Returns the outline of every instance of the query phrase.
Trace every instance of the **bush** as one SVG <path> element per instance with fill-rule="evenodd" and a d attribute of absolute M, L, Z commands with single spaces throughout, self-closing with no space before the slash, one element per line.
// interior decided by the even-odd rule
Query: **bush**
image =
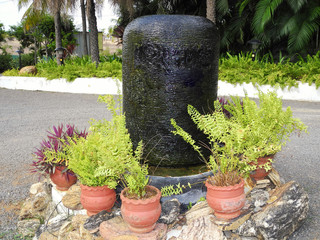
<path fill-rule="evenodd" d="M 30 54 L 21 54 L 21 68 L 27 66 L 35 65 L 34 64 L 34 54 L 32 53 L 28 53 Z M 17 57 L 18 58 L 14 58 L 11 63 L 11 68 L 13 68 L 18 69 L 19 67 L 19 58 Z"/>
<path fill-rule="evenodd" d="M 0 73 L 4 72 L 5 71 L 10 69 L 11 68 L 12 56 L 7 54 L 3 54 L 1 55 L 0 56 Z"/>

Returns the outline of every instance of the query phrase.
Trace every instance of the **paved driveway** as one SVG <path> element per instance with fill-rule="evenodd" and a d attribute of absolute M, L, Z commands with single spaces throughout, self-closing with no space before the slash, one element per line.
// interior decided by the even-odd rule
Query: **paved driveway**
<path fill-rule="evenodd" d="M 30 185 L 39 179 L 29 173 L 29 165 L 31 161 L 31 153 L 45 135 L 46 130 L 53 125 L 61 123 L 71 123 L 80 128 L 89 128 L 89 118 L 110 118 L 110 115 L 103 104 L 96 102 L 98 95 L 74 94 L 12 90 L 0 89 L 0 208 L 0 232 L 10 229 L 14 229 L 17 219 L 15 214 L 19 208 L 19 202 L 27 197 Z M 292 139 L 282 151 L 276 155 L 275 166 L 285 180 L 294 180 L 301 184 L 308 193 L 310 198 L 310 213 L 305 225 L 290 239 L 297 239 L 311 240 L 320 239 L 320 159 L 320 103 L 299 102 L 285 101 L 286 106 L 291 105 L 295 116 L 301 118 L 305 124 L 309 126 L 310 135 L 293 136 Z"/>

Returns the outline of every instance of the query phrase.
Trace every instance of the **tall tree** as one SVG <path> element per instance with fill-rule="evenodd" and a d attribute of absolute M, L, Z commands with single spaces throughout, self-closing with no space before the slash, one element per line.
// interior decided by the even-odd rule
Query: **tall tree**
<path fill-rule="evenodd" d="M 31 2 L 32 3 L 27 11 L 24 15 L 24 17 L 26 17 L 31 13 L 36 11 L 40 11 L 41 15 L 42 14 L 48 11 L 54 16 L 55 30 L 55 36 L 56 48 L 61 48 L 62 46 L 61 24 L 61 11 L 67 11 L 71 7 L 75 5 L 75 0 L 19 0 L 18 5 L 19 9 L 20 8 L 27 5 Z M 59 59 L 57 54 L 57 64 L 60 65 L 61 63 Z"/>
<path fill-rule="evenodd" d="M 95 12 L 95 4 L 94 0 L 87 0 L 87 15 L 89 26 L 89 30 L 90 48 L 92 61 L 96 63 L 96 67 L 98 67 L 99 61 L 99 50 L 98 35 L 97 22 Z"/>
<path fill-rule="evenodd" d="M 206 5 L 207 12 L 206 10 L 207 13 L 206 14 L 207 18 L 213 22 L 214 23 L 216 23 L 215 10 L 215 0 L 206 0 L 207 7 Z"/>
<path fill-rule="evenodd" d="M 80 0 L 81 15 L 82 19 L 82 34 L 83 44 L 84 42 L 83 47 L 84 47 L 83 49 L 84 55 L 88 55 L 87 37 L 87 33 L 86 18 L 86 11 L 85 2 L 84 0 Z"/>

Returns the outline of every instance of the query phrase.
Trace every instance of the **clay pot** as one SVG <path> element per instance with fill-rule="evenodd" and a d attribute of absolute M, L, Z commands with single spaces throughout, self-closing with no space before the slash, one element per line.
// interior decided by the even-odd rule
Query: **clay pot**
<path fill-rule="evenodd" d="M 111 189 L 106 186 L 88 186 L 80 184 L 81 189 L 81 193 L 80 200 L 83 207 L 83 208 L 87 210 L 87 215 L 90 216 L 94 215 L 98 213 L 103 210 L 111 211 L 111 209 L 113 206 L 116 200 L 116 194 L 114 189 Z"/>
<path fill-rule="evenodd" d="M 264 164 L 269 163 L 271 167 L 272 163 L 267 159 L 273 159 L 274 155 L 269 155 L 271 156 L 260 157 L 258 158 L 256 163 L 250 163 L 250 165 L 257 165 L 257 167 L 250 175 L 250 177 L 253 177 L 257 182 L 257 180 L 261 180 L 265 178 L 269 173 L 272 170 L 266 171 L 263 167 Z"/>
<path fill-rule="evenodd" d="M 147 186 L 146 191 L 155 191 L 156 195 L 152 196 L 151 198 L 138 200 L 126 198 L 124 193 L 129 189 L 126 188 L 121 192 L 120 197 L 122 201 L 121 209 L 121 213 L 124 220 L 126 222 L 129 224 L 129 229 L 136 233 L 144 233 L 151 232 L 154 228 L 159 217 L 161 213 L 161 207 L 160 202 L 161 194 L 160 190 L 153 186 Z"/>
<path fill-rule="evenodd" d="M 66 168 L 65 166 L 56 166 L 55 169 L 54 173 L 50 173 L 50 178 L 52 182 L 56 185 L 56 189 L 62 191 L 67 191 L 71 186 L 77 182 L 77 178 L 75 174 L 71 171 L 70 170 L 63 172 Z"/>
<path fill-rule="evenodd" d="M 241 210 L 245 204 L 246 199 L 244 191 L 244 181 L 242 178 L 240 183 L 233 186 L 228 186 L 224 187 L 211 185 L 207 180 L 205 184 L 207 188 L 207 194 L 206 196 L 208 204 L 214 211 L 214 215 L 218 218 L 222 219 L 227 220 L 235 218 L 239 216 L 241 212 Z"/>

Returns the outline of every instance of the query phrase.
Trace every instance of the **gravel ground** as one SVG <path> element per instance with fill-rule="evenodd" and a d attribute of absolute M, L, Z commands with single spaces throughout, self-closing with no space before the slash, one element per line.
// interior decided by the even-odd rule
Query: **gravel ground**
<path fill-rule="evenodd" d="M 110 118 L 110 115 L 103 104 L 97 102 L 97 95 L 56 93 L 46 92 L 37 92 L 14 90 L 0 89 L 0 162 L 1 166 L 0 171 L 0 239 L 14 239 L 18 214 L 23 201 L 28 195 L 30 185 L 38 181 L 38 177 L 29 173 L 29 165 L 32 159 L 31 152 L 46 135 L 46 130 L 54 125 L 61 123 L 69 123 L 74 124 L 79 128 L 89 128 L 89 118 Z M 309 135 L 305 134 L 299 137 L 294 135 L 292 139 L 282 151 L 275 156 L 275 167 L 286 181 L 295 180 L 308 192 L 310 200 L 310 212 L 306 223 L 289 239 L 294 240 L 313 240 L 320 239 L 320 193 L 319 188 L 320 180 L 318 176 L 320 172 L 319 162 L 320 158 L 319 148 L 320 144 L 320 103 L 299 102 L 285 101 L 285 105 L 292 107 L 295 117 L 301 118 L 305 124 L 309 126 Z"/>

